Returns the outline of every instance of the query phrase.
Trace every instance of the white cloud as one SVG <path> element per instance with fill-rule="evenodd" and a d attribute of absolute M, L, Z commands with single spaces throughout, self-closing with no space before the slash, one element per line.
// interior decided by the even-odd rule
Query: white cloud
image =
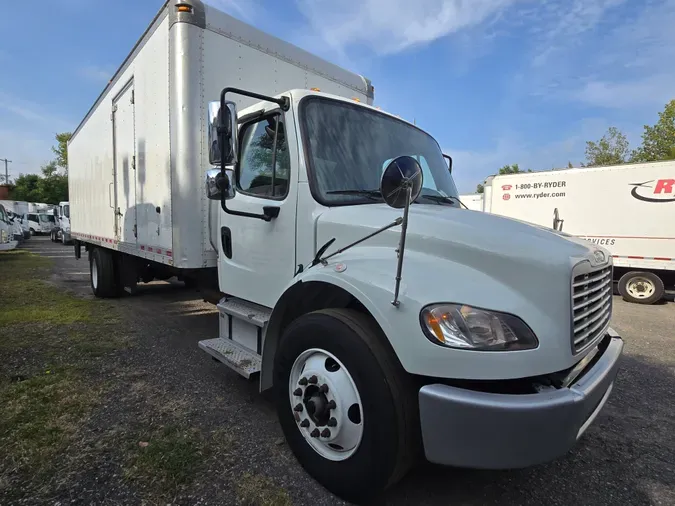
<path fill-rule="evenodd" d="M 611 82 L 590 80 L 573 94 L 573 98 L 593 106 L 618 109 L 650 107 L 656 109 L 661 109 L 665 103 L 675 97 L 675 91 L 673 85 L 675 73 L 652 75 L 633 80 Z"/>
<path fill-rule="evenodd" d="M 78 71 L 78 75 L 88 80 L 98 83 L 107 83 L 113 76 L 115 71 L 113 67 L 111 66 L 86 65 L 79 68 Z"/>
<path fill-rule="evenodd" d="M 387 54 L 399 52 L 412 46 L 423 44 L 483 23 L 492 20 L 516 1 L 514 0 L 421 0 L 410 2 L 406 0 L 345 0 L 338 2 L 330 0 L 297 0 L 299 9 L 307 19 L 311 27 L 331 48 L 339 53 L 346 52 L 352 47 L 365 45 L 378 54 Z"/>
<path fill-rule="evenodd" d="M 0 110 L 19 118 L 25 122 L 40 128 L 47 127 L 55 131 L 64 131 L 72 127 L 72 123 L 56 115 L 50 113 L 48 109 L 40 104 L 31 101 L 25 100 L 12 94 L 6 93 L 0 90 Z"/>
<path fill-rule="evenodd" d="M 591 106 L 612 109 L 658 108 L 675 95 L 672 85 L 675 80 L 675 67 L 664 62 L 675 61 L 675 0 L 645 0 L 639 3 L 627 3 L 623 0 L 576 0 L 568 6 L 571 12 L 544 26 L 549 28 L 543 31 L 535 45 L 530 73 L 530 94 L 549 99 L 576 102 Z"/>
<path fill-rule="evenodd" d="M 3 158 L 8 158 L 14 162 L 9 166 L 11 177 L 15 177 L 22 173 L 39 173 L 40 166 L 52 158 L 51 146 L 56 142 L 54 137 L 57 132 L 69 131 L 74 127 L 74 123 L 50 111 L 48 107 L 39 104 L 0 90 L 0 146 L 0 153 Z M 11 128 L 6 127 L 11 124 Z"/>

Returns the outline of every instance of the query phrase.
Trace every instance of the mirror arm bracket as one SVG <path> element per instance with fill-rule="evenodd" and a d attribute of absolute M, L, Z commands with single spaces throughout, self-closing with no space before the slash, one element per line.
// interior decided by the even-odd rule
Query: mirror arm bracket
<path fill-rule="evenodd" d="M 226 87 L 221 91 L 220 100 L 221 112 L 226 106 L 226 93 L 234 93 L 256 99 L 270 102 L 278 104 L 284 112 L 290 110 L 290 99 L 284 96 L 278 99 L 273 97 L 255 93 L 240 89 L 231 87 Z M 226 204 L 225 192 L 223 192 L 221 198 L 221 207 L 226 214 L 259 219 L 268 222 L 279 215 L 279 210 L 269 209 L 265 209 L 264 213 L 260 214 L 237 211 L 229 209 Z M 227 132 L 227 128 L 221 124 L 217 129 L 219 137 L 220 145 L 223 146 L 222 139 Z M 226 177 L 226 157 L 221 156 L 220 168 L 222 177 Z"/>

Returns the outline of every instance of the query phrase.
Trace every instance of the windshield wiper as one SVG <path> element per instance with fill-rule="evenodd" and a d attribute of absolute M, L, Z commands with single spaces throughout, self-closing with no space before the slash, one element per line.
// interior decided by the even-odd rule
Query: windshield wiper
<path fill-rule="evenodd" d="M 358 195 L 362 195 L 375 200 L 382 200 L 382 195 L 380 190 L 372 189 L 347 189 L 345 190 L 336 190 L 325 192 L 328 194 Z"/>
<path fill-rule="evenodd" d="M 458 203 L 465 208 L 468 209 L 461 201 L 460 199 L 455 197 L 449 196 L 435 195 L 423 194 L 418 197 L 418 199 L 422 198 L 426 198 L 435 202 L 442 203 Z"/>

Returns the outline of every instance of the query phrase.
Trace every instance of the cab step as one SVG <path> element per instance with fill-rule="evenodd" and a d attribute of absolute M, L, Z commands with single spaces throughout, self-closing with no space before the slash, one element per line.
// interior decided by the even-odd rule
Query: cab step
<path fill-rule="evenodd" d="M 219 312 L 219 338 L 199 342 L 199 347 L 243 376 L 247 378 L 260 371 L 261 365 L 262 341 L 266 327 L 271 315 L 271 310 L 236 298 L 222 298 L 217 305 Z"/>
<path fill-rule="evenodd" d="M 261 356 L 247 349 L 233 340 L 221 338 L 200 341 L 198 344 L 201 349 L 209 354 L 214 358 L 223 363 L 248 379 L 254 374 L 260 372 L 261 368 Z"/>
<path fill-rule="evenodd" d="M 217 306 L 221 314 L 225 314 L 251 323 L 259 327 L 264 327 L 267 323 L 271 315 L 271 310 L 261 306 L 234 298 L 228 298 L 224 297 L 219 302 Z"/>

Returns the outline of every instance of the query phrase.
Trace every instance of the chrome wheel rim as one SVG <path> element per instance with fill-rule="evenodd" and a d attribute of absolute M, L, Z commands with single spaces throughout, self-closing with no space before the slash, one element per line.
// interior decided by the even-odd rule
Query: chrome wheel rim
<path fill-rule="evenodd" d="M 321 456 L 332 461 L 346 460 L 354 454 L 360 445 L 363 435 L 364 422 L 363 417 L 363 407 L 358 389 L 351 375 L 345 366 L 330 352 L 320 349 L 315 348 L 304 351 L 297 357 L 291 369 L 289 380 L 289 393 L 290 407 L 298 429 L 311 447 Z"/>

